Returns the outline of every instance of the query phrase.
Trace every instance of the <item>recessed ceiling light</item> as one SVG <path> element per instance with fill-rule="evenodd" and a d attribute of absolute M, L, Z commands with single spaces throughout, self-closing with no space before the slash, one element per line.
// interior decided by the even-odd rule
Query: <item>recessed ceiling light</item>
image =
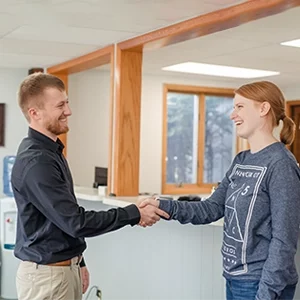
<path fill-rule="evenodd" d="M 229 66 L 217 65 L 198 63 L 192 62 L 185 62 L 187 63 L 182 63 L 162 68 L 162 70 L 169 71 L 189 73 L 205 75 L 216 76 L 226 77 L 241 78 L 254 78 L 272 76 L 280 74 L 279 72 L 270 71 L 253 69 L 245 68 L 233 67 Z"/>
<path fill-rule="evenodd" d="M 288 46 L 296 47 L 300 47 L 300 39 L 295 39 L 297 40 L 293 40 L 289 41 L 280 43 L 281 45 Z"/>

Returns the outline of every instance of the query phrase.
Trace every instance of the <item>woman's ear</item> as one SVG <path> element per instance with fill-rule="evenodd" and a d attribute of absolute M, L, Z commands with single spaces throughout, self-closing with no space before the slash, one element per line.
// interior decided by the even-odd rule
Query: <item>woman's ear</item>
<path fill-rule="evenodd" d="M 262 104 L 261 102 L 260 109 L 260 115 L 262 116 L 266 116 L 270 110 L 271 108 L 270 103 L 268 102 L 263 102 Z"/>

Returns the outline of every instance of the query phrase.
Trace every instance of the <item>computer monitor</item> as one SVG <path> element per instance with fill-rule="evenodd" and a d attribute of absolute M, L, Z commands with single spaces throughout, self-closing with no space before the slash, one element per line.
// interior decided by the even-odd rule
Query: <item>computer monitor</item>
<path fill-rule="evenodd" d="M 93 187 L 96 188 L 98 188 L 98 186 L 107 186 L 107 174 L 108 168 L 100 167 L 95 167 L 95 174 Z"/>

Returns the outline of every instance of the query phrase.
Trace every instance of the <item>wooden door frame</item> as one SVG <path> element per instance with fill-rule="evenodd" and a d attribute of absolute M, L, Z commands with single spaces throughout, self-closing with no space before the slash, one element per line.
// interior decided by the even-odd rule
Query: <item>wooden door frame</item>
<path fill-rule="evenodd" d="M 300 100 L 290 100 L 286 101 L 286 115 L 291 118 L 292 116 L 292 110 L 293 106 L 295 106 L 300 105 Z"/>
<path fill-rule="evenodd" d="M 300 100 L 289 100 L 287 101 L 286 102 L 286 115 L 291 118 L 292 118 L 292 108 L 295 106 L 300 105 Z M 291 150 L 292 150 L 291 145 L 287 146 L 288 149 Z"/>

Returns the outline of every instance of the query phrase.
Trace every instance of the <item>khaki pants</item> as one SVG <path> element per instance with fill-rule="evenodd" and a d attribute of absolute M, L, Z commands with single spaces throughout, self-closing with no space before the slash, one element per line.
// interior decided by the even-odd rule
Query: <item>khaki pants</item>
<path fill-rule="evenodd" d="M 53 266 L 41 265 L 31 262 L 25 261 L 21 262 L 17 272 L 16 283 L 17 288 L 18 300 L 82 300 L 82 286 L 80 274 L 80 269 L 79 265 L 75 263 L 70 266 Z"/>

